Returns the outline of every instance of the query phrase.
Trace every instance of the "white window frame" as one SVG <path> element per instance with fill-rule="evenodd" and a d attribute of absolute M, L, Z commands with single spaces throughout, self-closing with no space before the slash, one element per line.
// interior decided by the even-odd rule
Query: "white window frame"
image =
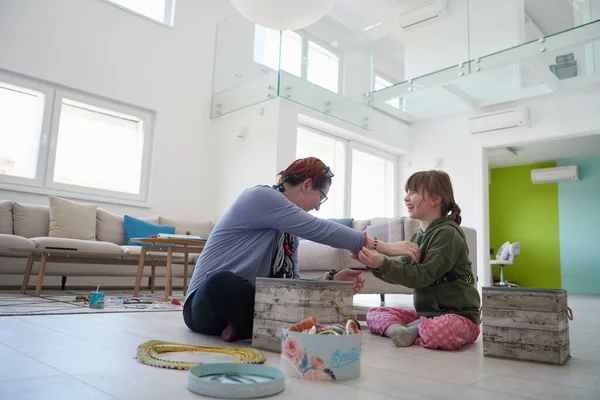
<path fill-rule="evenodd" d="M 150 192 L 151 170 L 154 130 L 154 112 L 144 109 L 78 91 L 10 73 L 0 70 L 0 81 L 13 85 L 43 93 L 46 97 L 44 107 L 40 138 L 40 145 L 35 179 L 10 176 L 0 174 L 0 189 L 44 195 L 58 195 L 78 199 L 144 207 L 150 207 Z M 116 115 L 121 114 L 138 118 L 142 120 L 144 125 L 143 130 L 144 137 L 140 184 L 140 194 L 133 194 L 54 182 L 53 177 L 60 120 L 61 107 L 63 98 L 83 103 L 90 106 L 112 111 Z"/>
<path fill-rule="evenodd" d="M 0 81 L 16 86 L 23 89 L 44 94 L 44 102 L 41 121 L 38 153 L 35 178 L 30 178 L 4 175 L 0 175 L 0 187 L 7 185 L 25 186 L 35 188 L 42 188 L 45 177 L 45 171 L 44 166 L 47 165 L 47 152 L 49 135 L 52 116 L 52 109 L 51 105 L 54 97 L 54 90 L 51 85 L 46 84 L 42 82 L 32 80 L 12 74 L 4 72 L 0 69 Z"/>
<path fill-rule="evenodd" d="M 301 74 L 300 78 L 325 90 L 329 90 L 319 85 L 308 80 L 308 65 L 309 61 L 308 56 L 309 42 L 312 42 L 321 47 L 335 54 L 338 58 L 338 75 L 337 94 L 341 94 L 343 87 L 343 52 L 336 48 L 301 30 L 297 31 L 292 31 L 300 36 L 302 42 L 301 49 L 302 52 L 301 57 Z M 280 52 L 284 51 L 281 45 L 281 30 L 280 33 Z M 261 65 L 267 68 L 270 67 L 259 63 Z M 255 25 L 255 33 L 256 31 L 256 27 L 260 25 Z M 282 69 L 280 65 L 278 69 Z"/>
<path fill-rule="evenodd" d="M 343 85 L 343 52 L 336 48 L 303 31 L 297 32 L 302 38 L 302 78 L 308 82 L 324 89 L 329 90 L 321 86 L 308 80 L 308 64 L 310 61 L 308 57 L 309 42 L 312 42 L 321 47 L 334 54 L 338 57 L 338 78 L 337 91 L 334 93 L 340 94 L 342 93 Z"/>
<path fill-rule="evenodd" d="M 343 186 L 344 194 L 344 201 L 343 214 L 342 218 L 352 218 L 351 212 L 352 206 L 351 202 L 352 184 L 352 163 L 353 150 L 357 150 L 393 162 L 394 177 L 393 207 L 394 216 L 399 216 L 400 206 L 399 202 L 402 198 L 399 192 L 404 188 L 400 188 L 400 158 L 396 155 L 382 151 L 359 142 L 347 139 L 313 127 L 305 124 L 299 123 L 298 128 L 306 130 L 318 135 L 324 136 L 343 143 L 345 154 L 345 161 L 344 170 L 345 176 L 345 182 Z"/>
<path fill-rule="evenodd" d="M 162 21 L 152 18 L 146 15 L 122 5 L 118 3 L 113 0 L 100 0 L 113 6 L 147 20 L 161 25 L 168 28 L 173 28 L 174 24 L 175 4 L 176 0 L 165 0 L 165 13 L 164 20 Z"/>

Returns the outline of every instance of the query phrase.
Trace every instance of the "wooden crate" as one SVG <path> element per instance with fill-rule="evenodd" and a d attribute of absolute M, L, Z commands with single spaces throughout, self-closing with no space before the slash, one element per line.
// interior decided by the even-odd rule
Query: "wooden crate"
<path fill-rule="evenodd" d="M 318 280 L 256 278 L 256 287 L 252 347 L 278 352 L 281 352 L 281 329 L 311 316 L 315 316 L 318 322 L 323 324 L 344 323 L 353 316 L 353 284 L 349 282 L 343 282 Z"/>
<path fill-rule="evenodd" d="M 567 292 L 562 289 L 539 289 L 484 287 L 482 294 L 482 316 L 484 356 L 564 365 L 570 357 L 567 305 Z"/>

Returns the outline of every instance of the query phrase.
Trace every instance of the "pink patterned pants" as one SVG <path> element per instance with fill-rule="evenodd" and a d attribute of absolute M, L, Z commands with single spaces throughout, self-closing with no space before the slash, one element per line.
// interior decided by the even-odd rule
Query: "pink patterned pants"
<path fill-rule="evenodd" d="M 386 329 L 393 324 L 405 325 L 420 318 L 421 322 L 418 327 L 419 335 L 414 343 L 423 347 L 432 349 L 456 350 L 467 344 L 474 342 L 480 334 L 480 327 L 468 319 L 456 314 L 448 314 L 439 316 L 432 318 L 420 317 L 415 310 L 402 308 L 388 307 L 378 307 L 369 310 L 366 317 L 367 324 L 372 334 L 383 335 Z"/>

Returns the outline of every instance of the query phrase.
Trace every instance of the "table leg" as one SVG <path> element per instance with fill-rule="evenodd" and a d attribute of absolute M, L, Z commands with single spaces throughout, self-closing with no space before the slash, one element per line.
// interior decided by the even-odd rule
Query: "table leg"
<path fill-rule="evenodd" d="M 134 297 L 140 296 L 139 295 L 139 294 L 141 283 L 145 261 L 146 250 L 146 246 L 142 246 L 138 267 L 136 278 L 136 281 L 134 291 Z"/>
<path fill-rule="evenodd" d="M 172 260 L 173 248 L 170 244 L 168 247 L 167 256 L 166 274 L 165 291 L 165 295 L 164 300 L 168 300 L 170 295 L 172 295 Z"/>
<path fill-rule="evenodd" d="M 183 295 L 186 296 L 187 292 L 188 269 L 188 259 L 189 253 L 186 252 L 184 256 L 184 268 L 183 287 Z"/>
<path fill-rule="evenodd" d="M 34 262 L 34 258 L 33 254 L 28 257 L 28 258 L 25 270 L 20 293 L 22 294 L 26 294 L 28 284 L 30 279 L 32 268 Z"/>
<path fill-rule="evenodd" d="M 40 264 L 40 268 L 38 274 L 38 278 L 35 292 L 35 296 L 40 296 L 45 270 L 47 257 L 46 253 L 41 256 Z"/>
<path fill-rule="evenodd" d="M 155 262 L 156 261 L 152 260 L 151 269 L 151 293 L 155 293 L 155 282 L 156 278 L 155 274 L 156 268 Z"/>

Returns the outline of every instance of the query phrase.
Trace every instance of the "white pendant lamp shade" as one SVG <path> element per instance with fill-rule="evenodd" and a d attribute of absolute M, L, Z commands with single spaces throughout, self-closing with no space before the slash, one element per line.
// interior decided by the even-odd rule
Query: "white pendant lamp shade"
<path fill-rule="evenodd" d="M 333 7 L 336 0 L 229 0 L 239 13 L 252 22 L 265 27 L 277 30 L 294 30 L 304 28 L 316 22 L 328 13 Z"/>

